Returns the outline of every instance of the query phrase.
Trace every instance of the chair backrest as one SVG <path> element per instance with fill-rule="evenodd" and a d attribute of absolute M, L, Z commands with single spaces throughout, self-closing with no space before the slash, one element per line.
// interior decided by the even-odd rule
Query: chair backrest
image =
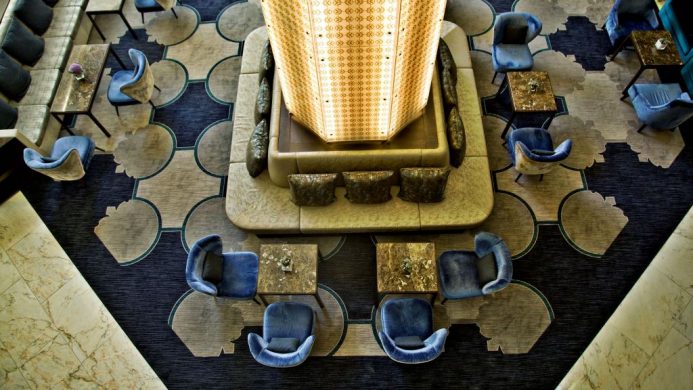
<path fill-rule="evenodd" d="M 655 9 L 656 5 L 654 0 L 616 0 L 613 9 L 619 14 L 628 14 L 643 15 L 649 11 Z"/>
<path fill-rule="evenodd" d="M 57 181 L 72 181 L 81 179 L 85 174 L 85 169 L 83 165 L 82 160 L 77 149 L 70 149 L 56 158 L 48 158 L 43 156 L 38 152 L 30 148 L 25 148 L 23 154 L 24 160 L 27 166 L 34 170 L 52 178 Z"/>
<path fill-rule="evenodd" d="M 480 232 L 475 237 L 475 251 L 478 257 L 483 257 L 492 252 L 496 261 L 497 271 L 497 275 L 496 279 L 487 283 L 482 288 L 483 295 L 489 294 L 505 288 L 512 280 L 513 270 L 512 257 L 506 244 L 501 238 L 493 234 L 485 232 Z"/>
<path fill-rule="evenodd" d="M 527 32 L 524 43 L 528 43 L 534 39 L 542 30 L 542 23 L 537 17 L 529 13 L 515 12 L 506 12 L 498 15 L 494 25 L 494 32 L 493 45 L 504 43 L 504 41 L 506 28 L 510 26 L 516 27 L 527 26 Z"/>
<path fill-rule="evenodd" d="M 555 166 L 568 157 L 572 148 L 572 140 L 569 139 L 562 142 L 558 147 L 554 149 L 553 154 L 549 155 L 539 155 L 532 152 L 525 144 L 520 141 L 516 141 L 514 145 L 515 157 L 514 165 L 516 170 L 521 173 L 531 175 L 544 174 L 550 172 Z"/>
<path fill-rule="evenodd" d="M 223 248 L 221 238 L 217 235 L 210 235 L 199 240 L 193 244 L 188 255 L 186 266 L 186 280 L 189 286 L 193 289 L 200 292 L 211 295 L 218 295 L 217 287 L 212 283 L 202 278 L 204 264 L 208 254 L 211 253 L 219 256 L 223 255 L 222 250 Z"/>
<path fill-rule="evenodd" d="M 432 310 L 430 305 L 427 301 L 417 298 L 403 298 L 399 299 L 393 299 L 385 302 L 382 307 L 382 313 L 381 317 L 383 330 L 390 338 L 394 339 L 398 337 L 417 336 L 423 339 L 429 337 L 432 333 Z"/>
<path fill-rule="evenodd" d="M 156 0 L 156 4 L 157 2 L 163 9 L 167 11 L 174 7 L 176 3 L 176 0 Z"/>
<path fill-rule="evenodd" d="M 154 89 L 154 77 L 145 54 L 137 49 L 129 49 L 129 55 L 131 60 L 135 66 L 133 73 L 133 79 L 125 83 L 120 87 L 120 91 L 124 94 L 141 103 L 145 103 L 150 100 Z"/>

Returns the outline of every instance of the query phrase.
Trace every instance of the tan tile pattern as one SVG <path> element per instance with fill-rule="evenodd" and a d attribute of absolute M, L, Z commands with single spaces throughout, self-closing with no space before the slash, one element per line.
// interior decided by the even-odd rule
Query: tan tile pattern
<path fill-rule="evenodd" d="M 634 152 L 638 153 L 638 159 L 642 162 L 649 162 L 656 166 L 664 168 L 669 168 L 676 159 L 685 146 L 679 127 L 671 131 L 667 130 L 658 130 L 647 127 L 641 133 L 635 132 L 629 132 L 626 141 Z"/>
<path fill-rule="evenodd" d="M 241 62 L 243 57 L 235 56 L 223 60 L 214 67 L 210 73 L 207 82 L 208 88 L 211 94 L 216 98 L 224 102 L 230 103 L 234 103 L 236 99 L 238 82 L 241 70 Z"/>
<path fill-rule="evenodd" d="M 494 233 L 503 239 L 507 245 L 512 256 L 516 256 L 529 250 L 534 241 L 534 236 L 537 234 L 536 227 L 529 208 L 518 198 L 509 194 L 497 192 L 494 195 L 494 208 L 489 218 L 473 231 L 484 231 Z"/>
<path fill-rule="evenodd" d="M 153 246 L 157 240 L 160 227 L 160 222 L 155 210 L 147 203 L 137 199 L 132 199 L 114 207 L 109 207 L 106 211 L 106 216 L 100 220 L 98 225 L 94 228 L 94 232 L 118 263 L 126 263 L 137 259 Z"/>
<path fill-rule="evenodd" d="M 379 344 L 373 332 L 373 328 L 371 324 L 350 323 L 348 326 L 345 338 L 340 347 L 335 354 L 335 356 L 386 356 Z"/>
<path fill-rule="evenodd" d="M 563 7 L 556 1 L 543 2 L 520 0 L 514 5 L 514 11 L 519 12 L 527 12 L 537 16 L 542 23 L 543 28 L 541 33 L 547 35 L 555 32 L 559 30 L 565 30 L 564 22 L 566 22 L 569 15 Z"/>
<path fill-rule="evenodd" d="M 562 115 L 555 118 L 552 122 L 549 130 L 555 147 L 565 140 L 570 138 L 573 142 L 571 152 L 567 159 L 560 163 L 574 169 L 584 169 L 590 167 L 596 162 L 604 162 L 604 158 L 603 154 L 606 150 L 606 141 L 601 134 L 594 126 L 594 122 L 591 120 L 584 121 L 577 117 L 569 115 Z"/>
<path fill-rule="evenodd" d="M 206 79 L 213 66 L 223 59 L 237 54 L 239 46 L 238 43 L 227 41 L 219 34 L 214 24 L 200 24 L 191 37 L 181 43 L 168 47 L 167 54 L 167 59 L 175 59 L 184 65 L 191 80 L 197 80 Z"/>
<path fill-rule="evenodd" d="M 551 80 L 551 83 L 554 94 L 558 96 L 564 96 L 572 92 L 576 89 L 580 89 L 583 82 L 584 82 L 586 73 L 580 64 L 576 62 L 573 55 L 567 56 L 562 53 L 551 50 L 547 50 L 536 54 L 534 57 L 534 65 L 533 70 L 538 71 L 544 71 L 548 73 Z"/>
<path fill-rule="evenodd" d="M 167 60 L 164 60 L 151 64 L 151 69 L 154 76 L 155 85 L 159 87 L 162 91 L 154 90 L 152 97 L 153 103 L 158 107 L 171 102 L 181 94 L 186 86 L 186 72 L 183 66 L 175 61 Z"/>
<path fill-rule="evenodd" d="M 506 125 L 506 121 L 494 116 L 482 116 L 483 123 L 489 162 L 491 171 L 498 171 L 511 165 L 512 163 L 507 147 L 503 145 L 503 141 L 500 137 Z"/>
<path fill-rule="evenodd" d="M 449 0 L 445 12 L 445 19 L 455 23 L 463 29 L 467 35 L 477 35 L 492 27 L 494 20 L 494 14 L 493 10 L 489 4 L 482 0 Z"/>
<path fill-rule="evenodd" d="M 218 18 L 218 27 L 222 35 L 228 39 L 239 42 L 245 40 L 249 33 L 259 27 L 264 26 L 264 20 L 260 6 L 256 3 L 248 2 L 244 3 L 235 4 L 225 10 Z"/>
<path fill-rule="evenodd" d="M 221 176 L 225 176 L 228 172 L 229 159 L 232 141 L 233 125 L 233 121 L 222 121 L 210 126 L 198 141 L 196 148 L 197 158 L 201 166 L 208 172 L 214 175 Z"/>
<path fill-rule="evenodd" d="M 224 210 L 225 206 L 225 197 L 216 197 L 204 201 L 195 207 L 188 216 L 184 228 L 184 240 L 189 249 L 197 240 L 212 234 L 216 234 L 220 236 L 222 240 L 223 248 L 225 252 L 248 250 L 245 243 L 254 235 L 247 233 L 233 225 L 225 214 Z"/>
<path fill-rule="evenodd" d="M 163 167 L 170 159 L 173 153 L 174 145 L 174 140 L 172 135 L 168 130 L 161 126 L 156 124 L 151 124 L 146 127 L 139 129 L 133 133 L 126 134 L 123 140 L 121 141 L 113 152 L 115 162 L 120 165 L 118 168 L 123 170 L 129 176 L 135 178 L 141 178 L 153 175 L 163 168 Z"/>
<path fill-rule="evenodd" d="M 622 210 L 616 207 L 614 198 L 605 198 L 599 193 L 587 190 L 576 192 L 567 198 L 560 211 L 560 221 L 569 241 L 581 249 L 589 253 L 601 256 L 606 252 L 628 221 Z"/>
<path fill-rule="evenodd" d="M 155 13 L 155 17 L 147 22 L 145 27 L 148 35 L 156 42 L 167 46 L 175 45 L 185 40 L 191 36 L 199 25 L 199 20 L 197 12 L 190 7 L 184 6 L 178 6 L 174 8 L 179 18 L 175 17 L 172 12 L 164 11 Z"/>

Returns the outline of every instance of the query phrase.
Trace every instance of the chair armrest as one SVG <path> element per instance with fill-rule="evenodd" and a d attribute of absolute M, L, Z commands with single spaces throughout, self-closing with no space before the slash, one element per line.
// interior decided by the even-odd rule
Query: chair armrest
<path fill-rule="evenodd" d="M 424 343 L 427 346 L 439 347 L 442 351 L 442 346 L 444 346 L 446 339 L 449 334 L 448 328 L 441 328 L 435 332 L 424 341 Z"/>
<path fill-rule="evenodd" d="M 248 333 L 248 343 L 250 351 L 253 357 L 257 359 L 257 357 L 261 354 L 263 350 L 265 350 L 268 344 L 263 338 L 258 335 L 254 333 Z"/>
<path fill-rule="evenodd" d="M 653 8 L 646 13 L 645 18 L 650 26 L 654 29 L 655 29 L 659 27 L 659 23 L 656 12 Z"/>
<path fill-rule="evenodd" d="M 312 335 L 307 338 L 297 351 L 289 353 L 279 353 L 268 350 L 266 342 L 256 334 L 250 333 L 248 336 L 249 347 L 255 360 L 264 365 L 276 368 L 287 368 L 299 365 L 305 361 L 310 354 L 316 337 Z"/>
<path fill-rule="evenodd" d="M 216 296 L 218 291 L 215 285 L 211 283 L 206 281 L 200 280 L 201 281 L 189 282 L 188 284 L 192 289 L 205 294 Z"/>
<path fill-rule="evenodd" d="M 438 357 L 443 351 L 444 344 L 448 334 L 448 330 L 444 328 L 437 331 L 427 338 L 424 342 L 426 346 L 422 348 L 414 350 L 408 350 L 397 347 L 392 339 L 388 335 L 381 331 L 378 333 L 384 350 L 390 358 L 400 363 L 411 364 L 417 364 L 431 361 Z"/>

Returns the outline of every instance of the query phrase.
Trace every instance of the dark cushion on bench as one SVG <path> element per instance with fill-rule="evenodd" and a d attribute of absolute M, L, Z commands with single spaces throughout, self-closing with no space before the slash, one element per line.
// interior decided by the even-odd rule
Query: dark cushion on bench
<path fill-rule="evenodd" d="M 14 11 L 14 15 L 27 25 L 33 32 L 39 35 L 43 35 L 48 29 L 51 23 L 53 16 L 53 10 L 41 0 L 17 0 Z"/>
<path fill-rule="evenodd" d="M 31 83 L 31 76 L 29 72 L 22 68 L 20 64 L 8 55 L 4 51 L 0 51 L 0 91 L 8 98 L 17 101 L 21 100 L 26 93 Z"/>
<path fill-rule="evenodd" d="M 10 23 L 8 30 L 2 42 L 2 49 L 20 62 L 26 65 L 31 66 L 35 65 L 42 56 L 44 49 L 44 41 L 42 37 L 36 35 L 17 19 L 13 18 Z"/>

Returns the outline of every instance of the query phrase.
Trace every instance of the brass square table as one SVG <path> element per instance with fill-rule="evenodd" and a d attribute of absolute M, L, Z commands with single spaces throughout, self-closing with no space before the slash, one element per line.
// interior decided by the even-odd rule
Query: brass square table
<path fill-rule="evenodd" d="M 114 14 L 118 14 L 135 40 L 138 39 L 136 34 L 124 15 L 123 12 L 123 7 L 126 0 L 89 0 L 85 13 L 92 23 L 95 29 L 104 41 L 107 39 L 98 26 L 95 20 L 95 15 Z"/>
<path fill-rule="evenodd" d="M 679 53 L 674 42 L 673 38 L 669 32 L 665 30 L 654 30 L 650 31 L 634 31 L 621 43 L 620 48 L 611 58 L 612 59 L 620 52 L 627 41 L 631 41 L 640 63 L 640 68 L 622 92 L 622 100 L 628 96 L 628 90 L 637 80 L 646 69 L 653 69 L 682 66 L 683 64 Z M 668 42 L 664 49 L 660 50 L 655 47 L 655 44 L 660 38 Z"/>
<path fill-rule="evenodd" d="M 522 71 L 520 72 L 507 72 L 504 82 L 510 92 L 512 113 L 500 137 L 505 140 L 506 135 L 518 113 L 520 114 L 535 113 L 546 113 L 550 114 L 548 121 L 541 126 L 547 130 L 558 110 L 550 79 L 547 72 L 539 71 Z M 537 82 L 537 87 L 534 91 L 530 86 L 531 81 Z M 500 88 L 502 91 L 503 85 Z"/>
<path fill-rule="evenodd" d="M 105 66 L 109 52 L 113 54 L 121 67 L 126 68 L 109 44 L 89 44 L 87 45 L 74 45 L 67 64 L 77 63 L 81 65 L 86 76 L 84 80 L 77 80 L 68 70 L 69 66 L 64 70 L 52 104 L 50 110 L 51 114 L 57 119 L 61 126 L 71 134 L 74 134 L 64 123 L 59 115 L 76 114 L 86 114 L 108 138 L 110 134 L 91 112 L 92 107 Z"/>
<path fill-rule="evenodd" d="M 313 295 L 320 306 L 325 307 L 318 293 L 317 275 L 318 255 L 318 244 L 262 244 L 260 248 L 257 294 L 266 307 L 268 303 L 263 296 L 268 295 Z M 289 273 L 282 270 L 279 261 L 285 256 L 292 258 L 292 269 Z"/>
<path fill-rule="evenodd" d="M 435 301 L 439 289 L 437 263 L 435 255 L 435 247 L 433 243 L 378 243 L 376 247 L 377 289 L 379 295 L 394 293 L 432 294 L 431 304 Z M 411 267 L 407 273 L 404 266 L 405 259 L 409 259 Z"/>

